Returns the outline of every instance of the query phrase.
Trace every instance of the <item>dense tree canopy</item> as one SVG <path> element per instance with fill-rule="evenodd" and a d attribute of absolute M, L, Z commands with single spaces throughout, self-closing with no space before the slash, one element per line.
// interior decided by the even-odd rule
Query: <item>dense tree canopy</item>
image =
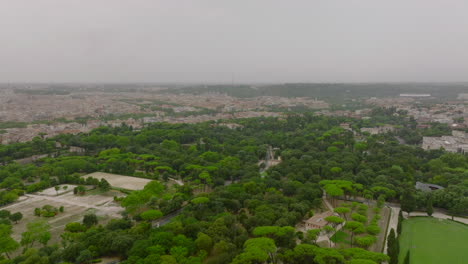
<path fill-rule="evenodd" d="M 321 206 L 324 193 L 332 200 L 360 197 L 385 201 L 401 202 L 406 212 L 426 208 L 429 194 L 414 190 L 415 181 L 431 182 L 447 188 L 431 192 L 431 206 L 445 208 L 455 215 L 466 215 L 468 190 L 468 158 L 461 154 L 449 154 L 442 151 L 425 151 L 418 147 L 398 144 L 394 136 L 390 134 L 356 136 L 350 131 L 340 127 L 341 123 L 347 122 L 357 129 L 384 120 L 405 126 L 404 120 L 395 116 L 385 119 L 383 109 L 375 112 L 370 120 L 358 120 L 317 116 L 307 113 L 279 118 L 238 119 L 239 128 L 230 129 L 213 122 L 194 124 L 151 124 L 137 132 L 128 126 L 98 128 L 87 134 L 63 135 L 50 139 L 38 138 L 29 143 L 0 146 L 0 157 L 4 164 L 0 168 L 0 205 L 12 203 L 22 195 L 66 183 L 95 186 L 102 192 L 110 191 L 110 183 L 90 178 L 84 180 L 83 174 L 100 171 L 146 178 L 152 180 L 143 190 L 130 192 L 123 198 L 115 198 L 125 209 L 124 217 L 99 226 L 96 215 L 85 216 L 83 222 L 67 225 L 59 245 L 48 245 L 50 237 L 49 226 L 43 222 L 31 222 L 22 237 L 21 244 L 27 250 L 12 263 L 59 263 L 63 261 L 85 263 L 103 256 L 119 256 L 125 264 L 168 263 L 258 263 L 281 260 L 285 263 L 379 263 L 389 260 L 385 255 L 366 251 L 380 231 L 374 219 L 368 219 L 368 206 L 359 204 L 334 208 L 340 216 L 327 218 L 335 227 L 344 222 L 344 231 L 350 233 L 353 246 L 361 247 L 344 249 L 320 248 L 315 243 L 319 231 L 310 231 L 300 237 L 293 227 L 308 216 L 311 210 Z M 20 165 L 8 157 L 19 158 L 32 154 L 51 153 L 61 151 L 57 157 L 45 157 L 30 164 Z M 265 158 L 269 145 L 276 149 L 274 155 L 282 161 L 260 173 L 259 162 Z M 20 246 L 9 240 L 9 230 L 4 227 L 4 255 Z M 159 227 L 152 227 L 150 222 L 168 214 L 176 215 L 172 220 Z M 82 155 L 70 154 L 66 149 L 71 146 L 82 147 L 86 152 Z M 334 234 L 334 228 L 328 225 L 330 236 Z M 8 214 L 0 210 L 0 216 Z"/>

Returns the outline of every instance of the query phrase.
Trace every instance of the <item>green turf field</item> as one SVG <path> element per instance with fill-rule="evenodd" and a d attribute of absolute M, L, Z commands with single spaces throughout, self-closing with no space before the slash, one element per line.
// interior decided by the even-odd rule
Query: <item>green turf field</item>
<path fill-rule="evenodd" d="M 410 263 L 415 264 L 468 264 L 468 252 L 467 248 L 468 242 L 468 226 L 447 220 L 440 220 L 435 218 L 423 217 L 415 217 L 404 221 L 403 226 L 402 233 L 400 237 L 400 256 L 399 254 L 400 263 L 403 263 L 404 258 L 409 248 L 410 252 Z"/>

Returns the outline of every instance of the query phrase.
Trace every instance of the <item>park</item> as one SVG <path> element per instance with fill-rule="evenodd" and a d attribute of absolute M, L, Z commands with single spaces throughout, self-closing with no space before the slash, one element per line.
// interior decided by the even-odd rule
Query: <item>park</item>
<path fill-rule="evenodd" d="M 110 190 L 106 192 L 100 192 L 97 190 L 92 190 L 83 195 L 77 195 L 73 194 L 73 189 L 74 185 L 63 185 L 62 188 L 49 188 L 37 193 L 25 195 L 23 200 L 0 209 L 15 212 L 20 212 L 23 216 L 21 221 L 13 225 L 12 231 L 12 237 L 19 241 L 22 233 L 26 231 L 28 223 L 39 220 L 43 220 L 47 221 L 51 228 L 51 244 L 60 241 L 60 237 L 66 224 L 72 222 L 80 222 L 84 215 L 92 213 L 96 214 L 102 223 L 106 223 L 111 219 L 120 218 L 120 212 L 124 210 L 114 201 L 114 196 L 122 196 L 125 195 L 115 190 Z M 53 217 L 41 217 L 35 214 L 35 208 L 43 208 L 45 207 L 60 208 L 61 206 L 64 210 Z M 64 190 L 63 186 L 69 187 Z"/>
<path fill-rule="evenodd" d="M 413 217 L 403 221 L 402 233 L 399 238 L 400 242 L 400 246 L 399 263 L 404 263 L 404 259 L 408 251 L 410 252 L 410 263 L 438 264 L 442 263 L 459 264 L 467 263 L 468 255 L 466 248 L 466 240 L 468 236 L 468 227 L 464 224 L 449 220 L 427 217 Z"/>

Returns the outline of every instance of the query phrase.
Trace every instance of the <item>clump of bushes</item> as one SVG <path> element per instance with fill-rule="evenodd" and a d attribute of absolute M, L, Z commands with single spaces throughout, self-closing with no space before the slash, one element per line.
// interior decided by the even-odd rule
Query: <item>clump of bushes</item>
<path fill-rule="evenodd" d="M 73 191 L 74 194 L 77 195 L 84 195 L 86 191 L 86 188 L 84 186 L 80 185 L 80 186 L 75 187 Z"/>
<path fill-rule="evenodd" d="M 65 207 L 61 206 L 59 208 L 49 205 L 45 205 L 41 208 L 35 208 L 34 211 L 34 215 L 37 216 L 48 217 L 52 217 L 56 216 L 59 212 L 64 212 L 64 208 Z"/>

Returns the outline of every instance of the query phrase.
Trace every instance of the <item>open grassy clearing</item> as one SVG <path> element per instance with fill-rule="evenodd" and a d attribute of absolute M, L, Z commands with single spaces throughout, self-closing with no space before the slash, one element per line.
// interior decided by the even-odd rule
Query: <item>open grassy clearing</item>
<path fill-rule="evenodd" d="M 332 242 L 337 243 L 342 243 L 351 244 L 350 240 L 350 236 L 346 233 L 342 231 L 337 231 L 330 239 Z"/>
<path fill-rule="evenodd" d="M 85 178 L 91 177 L 101 180 L 99 179 L 104 179 L 109 182 L 110 186 L 129 190 L 142 190 L 147 183 L 151 182 L 151 180 L 147 179 L 139 178 L 135 177 L 112 174 L 100 172 L 96 172 L 86 175 L 82 176 Z"/>
<path fill-rule="evenodd" d="M 400 253 L 399 257 L 400 263 L 402 263 L 408 250 L 410 250 L 410 263 L 438 264 L 442 263 L 459 264 L 463 264 L 467 263 L 468 257 L 468 251 L 465 249 L 468 242 L 468 226 L 456 222 L 428 217 L 413 217 L 403 222 L 403 226 L 402 233 L 400 237 Z"/>

